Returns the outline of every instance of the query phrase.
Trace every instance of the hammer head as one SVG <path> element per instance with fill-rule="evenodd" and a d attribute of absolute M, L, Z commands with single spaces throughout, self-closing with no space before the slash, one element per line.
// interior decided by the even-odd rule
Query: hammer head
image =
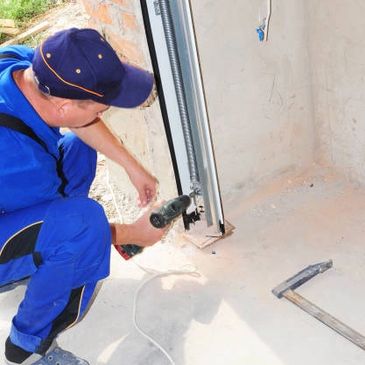
<path fill-rule="evenodd" d="M 300 286 L 318 274 L 324 272 L 333 266 L 332 260 L 328 260 L 328 261 L 315 264 L 311 265 L 299 272 L 295 275 L 285 281 L 272 290 L 272 292 L 276 297 L 281 298 L 288 289 L 293 290 Z"/>

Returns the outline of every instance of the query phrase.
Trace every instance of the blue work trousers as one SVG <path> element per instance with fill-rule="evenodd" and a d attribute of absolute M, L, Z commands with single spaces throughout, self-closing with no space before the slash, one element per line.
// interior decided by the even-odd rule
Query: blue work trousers
<path fill-rule="evenodd" d="M 25 295 L 12 322 L 10 337 L 12 343 L 29 352 L 44 353 L 58 334 L 80 320 L 88 305 L 98 281 L 109 275 L 111 238 L 110 228 L 103 209 L 99 204 L 88 197 L 90 186 L 95 176 L 96 162 L 96 152 L 85 144 L 72 133 L 68 133 L 61 139 L 60 146 L 63 150 L 63 172 L 67 182 L 65 189 L 66 196 L 31 207 L 0 215 L 0 286 L 13 282 L 26 277 L 30 277 Z"/>

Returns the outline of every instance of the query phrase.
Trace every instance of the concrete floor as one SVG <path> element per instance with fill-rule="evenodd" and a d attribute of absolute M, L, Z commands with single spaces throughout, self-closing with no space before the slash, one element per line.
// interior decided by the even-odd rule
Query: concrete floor
<path fill-rule="evenodd" d="M 175 275 L 156 279 L 142 289 L 137 305 L 137 321 L 142 328 L 168 350 L 177 365 L 229 364 L 312 365 L 328 364 L 337 365 L 358 365 L 365 362 L 364 352 L 284 299 L 278 300 L 271 293 L 271 288 L 308 265 L 331 258 L 334 262 L 334 268 L 313 279 L 297 291 L 360 332 L 365 334 L 363 278 L 365 274 L 364 236 L 365 232 L 365 195 L 362 189 L 350 185 L 333 173 L 316 169 L 295 178 L 285 177 L 248 196 L 241 192 L 233 193 L 225 199 L 226 216 L 236 227 L 234 234 L 202 250 L 176 237 L 170 237 L 169 242 L 151 247 L 133 261 L 126 262 L 113 255 L 111 277 L 105 281 L 87 317 L 78 325 L 60 336 L 60 345 L 86 358 L 94 365 L 108 364 L 163 365 L 169 363 L 160 351 L 138 333 L 133 325 L 132 314 L 134 295 L 141 282 L 151 276 L 137 267 L 135 263 L 161 271 L 182 269 L 187 264 L 194 265 L 200 273 L 200 277 Z M 8 333 L 10 321 L 25 289 L 21 288 L 0 295 L 0 337 L 3 341 Z"/>

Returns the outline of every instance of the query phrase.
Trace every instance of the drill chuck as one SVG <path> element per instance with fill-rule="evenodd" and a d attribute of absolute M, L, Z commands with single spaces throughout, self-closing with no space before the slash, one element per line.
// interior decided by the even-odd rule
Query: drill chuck
<path fill-rule="evenodd" d="M 170 200 L 169 200 L 155 211 L 151 213 L 150 220 L 151 224 L 156 228 L 163 228 L 169 224 L 173 220 L 184 212 L 188 208 L 191 203 L 191 198 L 187 195 L 182 195 L 178 197 Z"/>

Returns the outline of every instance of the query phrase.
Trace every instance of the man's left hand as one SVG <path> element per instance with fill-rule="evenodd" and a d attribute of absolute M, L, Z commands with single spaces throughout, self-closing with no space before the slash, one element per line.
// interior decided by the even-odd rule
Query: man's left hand
<path fill-rule="evenodd" d="M 139 197 L 139 206 L 144 207 L 156 198 L 158 182 L 157 179 L 153 176 L 141 166 L 137 166 L 139 167 L 134 168 L 132 172 L 128 174 L 131 181 L 135 187 L 138 193 Z"/>

